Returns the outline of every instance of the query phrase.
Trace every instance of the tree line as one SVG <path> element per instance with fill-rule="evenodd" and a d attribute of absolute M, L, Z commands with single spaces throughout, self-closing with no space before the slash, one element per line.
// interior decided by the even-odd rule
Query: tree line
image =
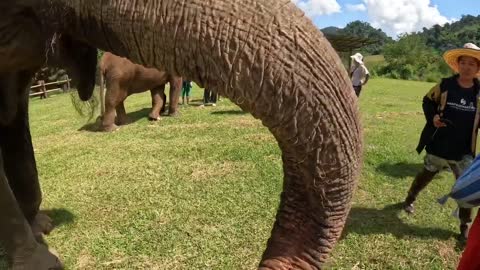
<path fill-rule="evenodd" d="M 395 40 L 388 36 L 380 29 L 376 29 L 366 22 L 356 21 L 347 24 L 345 28 L 328 27 L 321 30 L 328 33 L 349 35 L 369 38 L 375 40 L 376 43 L 364 47 L 358 50 L 364 55 L 383 55 L 386 61 L 369 66 L 368 57 L 366 62 L 372 75 L 397 79 L 416 80 L 436 82 L 441 78 L 451 75 L 451 71 L 442 59 L 442 54 L 449 49 L 461 47 L 468 42 L 472 42 L 480 46 L 480 16 L 465 15 L 459 20 L 452 23 L 447 23 L 443 26 L 435 25 L 429 28 L 425 28 L 417 32 L 399 35 Z"/>

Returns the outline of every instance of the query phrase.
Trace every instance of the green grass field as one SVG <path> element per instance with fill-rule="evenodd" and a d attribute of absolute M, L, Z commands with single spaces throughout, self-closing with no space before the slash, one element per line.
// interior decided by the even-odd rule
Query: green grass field
<path fill-rule="evenodd" d="M 30 109 L 33 139 L 44 196 L 43 208 L 48 210 L 58 226 L 46 240 L 59 252 L 68 269 L 255 269 L 270 233 L 279 200 L 282 183 L 280 151 L 270 133 L 257 121 L 224 98 L 216 107 L 198 107 L 200 100 L 193 105 L 181 107 L 181 117 L 165 118 L 155 124 L 146 120 L 150 103 L 149 92 L 127 98 L 127 111 L 134 122 L 111 134 L 88 131 L 93 126 L 74 112 L 68 94 L 57 95 L 44 100 L 32 100 Z M 420 195 L 415 215 L 408 216 L 400 211 L 397 204 L 403 200 L 413 177 L 422 165 L 422 156 L 414 151 L 424 120 L 421 110 L 421 98 L 433 84 L 372 78 L 362 93 L 360 102 L 365 141 L 364 167 L 346 228 L 327 265 L 329 269 L 454 269 L 461 251 L 456 239 L 458 221 L 450 215 L 456 206 L 450 201 L 442 208 L 434 200 L 448 191 L 454 178 L 447 172 L 443 173 Z M 194 99 L 200 99 L 201 90 L 194 88 Z"/>
<path fill-rule="evenodd" d="M 369 56 L 365 56 L 364 62 L 368 69 L 372 69 L 379 65 L 384 63 L 385 61 L 385 59 L 383 55 L 367 55 Z"/>

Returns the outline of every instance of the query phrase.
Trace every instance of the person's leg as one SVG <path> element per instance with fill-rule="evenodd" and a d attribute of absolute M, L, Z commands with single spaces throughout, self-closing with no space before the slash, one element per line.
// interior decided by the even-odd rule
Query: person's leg
<path fill-rule="evenodd" d="M 432 172 L 428 170 L 424 167 L 416 176 L 410 187 L 409 191 L 404 203 L 404 210 L 408 213 L 412 213 L 414 212 L 414 208 L 413 204 L 415 201 L 419 193 L 432 181 L 434 177 L 438 172 L 439 171 Z"/>
<path fill-rule="evenodd" d="M 460 227 L 459 225 L 460 233 L 460 240 L 465 241 L 467 238 L 469 233 L 468 230 L 469 225 L 472 221 L 471 212 L 471 208 L 465 208 L 459 207 L 459 211 Z M 458 179 L 463 173 L 472 163 L 474 159 L 469 155 L 465 155 L 460 162 L 452 162 L 449 164 L 456 179 Z"/>
<path fill-rule="evenodd" d="M 359 86 L 353 86 L 356 96 L 359 97 L 360 95 L 361 89 L 362 91 L 362 87 L 361 85 Z"/>
<path fill-rule="evenodd" d="M 187 86 L 186 97 L 187 105 L 189 105 L 190 100 L 190 96 L 191 88 L 190 85 L 188 88 Z"/>
<path fill-rule="evenodd" d="M 406 198 L 404 202 L 404 210 L 408 213 L 414 213 L 414 207 L 413 203 L 414 203 L 418 195 L 433 179 L 435 175 L 439 172 L 438 168 L 442 168 L 446 161 L 438 157 L 428 154 L 424 158 L 424 167 L 416 176 L 414 180 L 411 185 Z"/>
<path fill-rule="evenodd" d="M 467 242 L 466 247 L 462 254 L 457 270 L 476 270 L 480 269 L 480 214 L 477 213 L 476 219 L 472 225 Z"/>
<path fill-rule="evenodd" d="M 460 228 L 460 233 L 459 237 L 461 241 L 465 241 L 469 236 L 469 225 L 472 221 L 471 216 L 472 209 L 470 208 L 463 208 L 459 207 L 459 215 L 460 223 L 459 230 Z"/>
<path fill-rule="evenodd" d="M 184 105 L 185 103 L 185 97 L 187 96 L 188 99 L 187 93 L 187 89 L 184 85 L 182 88 L 182 103 L 180 104 Z"/>

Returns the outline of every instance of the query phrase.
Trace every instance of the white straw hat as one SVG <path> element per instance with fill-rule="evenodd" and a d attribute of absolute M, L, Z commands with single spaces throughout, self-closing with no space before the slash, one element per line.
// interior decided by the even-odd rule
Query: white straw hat
<path fill-rule="evenodd" d="M 355 53 L 354 55 L 350 56 L 353 60 L 360 64 L 363 64 L 363 55 L 359 53 Z"/>

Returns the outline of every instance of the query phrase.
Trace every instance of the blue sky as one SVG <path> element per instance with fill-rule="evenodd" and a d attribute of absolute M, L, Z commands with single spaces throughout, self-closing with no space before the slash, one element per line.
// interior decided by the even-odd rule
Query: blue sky
<path fill-rule="evenodd" d="M 451 22 L 460 19 L 462 15 L 467 14 L 476 16 L 480 15 L 480 1 L 476 0 L 291 0 L 303 9 L 319 28 L 330 26 L 344 27 L 349 22 L 356 20 L 366 21 L 370 23 L 375 27 L 380 27 L 389 35 L 393 37 L 401 33 L 420 30 L 424 27 L 429 27 L 437 23 L 442 25 L 446 22 Z"/>

